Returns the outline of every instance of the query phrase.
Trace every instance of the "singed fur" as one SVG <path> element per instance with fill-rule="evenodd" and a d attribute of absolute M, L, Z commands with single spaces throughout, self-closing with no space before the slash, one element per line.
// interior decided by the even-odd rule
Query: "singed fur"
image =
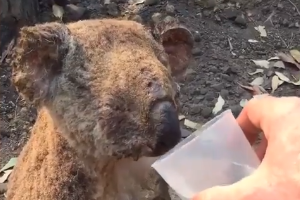
<path fill-rule="evenodd" d="M 38 116 L 29 140 L 20 155 L 17 165 L 10 178 L 7 196 L 8 200 L 116 200 L 170 199 L 166 183 L 149 167 L 159 152 L 154 150 L 149 153 L 149 149 L 156 149 L 160 132 L 151 124 L 151 106 L 158 100 L 164 100 L 172 102 L 178 108 L 177 87 L 172 77 L 185 70 L 191 57 L 192 39 L 189 31 L 174 22 L 158 26 L 158 41 L 140 24 L 130 21 L 109 20 L 86 20 L 65 25 L 57 23 L 47 23 L 21 29 L 19 37 L 12 58 L 13 75 L 12 82 L 23 97 L 37 106 L 38 110 Z M 175 144 L 179 140 L 171 136 L 167 139 Z"/>

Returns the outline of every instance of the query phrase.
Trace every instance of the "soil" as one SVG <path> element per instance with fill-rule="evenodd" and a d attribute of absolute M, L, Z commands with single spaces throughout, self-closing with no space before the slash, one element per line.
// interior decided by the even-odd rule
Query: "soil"
<path fill-rule="evenodd" d="M 253 96 L 247 91 L 241 88 L 238 83 L 246 84 L 262 74 L 251 75 L 247 72 L 254 72 L 258 67 L 250 60 L 255 59 L 267 59 L 274 56 L 276 52 L 283 52 L 292 49 L 300 49 L 300 2 L 295 0 L 253 0 L 249 1 L 241 0 L 168 0 L 145 0 L 144 4 L 133 5 L 135 3 L 122 0 L 105 6 L 97 0 L 75 0 L 70 3 L 85 9 L 85 14 L 80 15 L 81 18 L 107 18 L 112 17 L 133 19 L 148 25 L 154 13 L 173 15 L 179 18 L 185 26 L 191 29 L 195 37 L 194 60 L 188 71 L 186 79 L 181 85 L 181 91 L 182 113 L 189 119 L 196 122 L 203 123 L 214 117 L 212 111 L 220 94 L 226 102 L 222 110 L 231 109 L 234 115 L 238 115 L 242 108 L 239 103 L 243 99 L 249 99 Z M 0 148 L 0 166 L 4 165 L 10 158 L 18 156 L 29 136 L 31 127 L 35 121 L 36 113 L 35 109 L 24 101 L 16 92 L 10 82 L 11 70 L 7 65 L 3 64 L 0 71 Z M 283 84 L 275 91 L 274 96 L 300 96 L 299 87 L 291 84 Z M 42 5 L 39 22 L 52 21 L 56 19 L 52 16 L 51 5 Z M 263 87 L 270 93 L 271 78 L 274 73 L 273 69 L 267 69 L 264 74 L 266 82 Z M 259 25 L 265 26 L 267 37 L 260 37 L 258 32 L 253 28 Z M 8 26 L 1 24 L 1 44 L 7 42 L 4 36 Z M 78 16 L 74 16 L 64 18 L 65 22 L 74 21 Z M 256 39 L 259 43 L 249 43 L 248 39 Z M 142 0 L 133 0 L 138 3 Z"/>

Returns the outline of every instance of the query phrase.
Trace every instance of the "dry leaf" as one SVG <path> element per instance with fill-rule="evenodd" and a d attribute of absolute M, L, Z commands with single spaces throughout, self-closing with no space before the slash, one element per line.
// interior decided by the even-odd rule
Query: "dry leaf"
<path fill-rule="evenodd" d="M 272 78 L 271 82 L 271 86 L 272 90 L 271 93 L 274 93 L 275 91 L 284 81 L 280 80 L 278 76 L 276 75 L 275 74 Z"/>
<path fill-rule="evenodd" d="M 277 55 L 282 61 L 295 65 L 299 70 L 300 68 L 300 64 L 296 62 L 292 56 L 288 54 L 282 53 L 283 52 L 277 54 Z"/>
<path fill-rule="evenodd" d="M 218 99 L 212 112 L 214 115 L 218 113 L 220 111 L 221 111 L 225 103 L 225 102 L 221 95 L 219 95 Z"/>
<path fill-rule="evenodd" d="M 202 127 L 203 126 L 199 124 L 191 121 L 187 119 L 185 119 L 184 124 L 186 126 L 193 129 L 198 129 Z"/>
<path fill-rule="evenodd" d="M 285 66 L 284 63 L 282 61 L 278 61 L 274 63 L 272 67 L 279 68 L 283 68 L 284 70 Z"/>
<path fill-rule="evenodd" d="M 290 83 L 291 82 L 290 79 L 283 74 L 279 72 L 275 72 L 275 73 L 279 78 L 281 80 L 285 82 Z"/>
<path fill-rule="evenodd" d="M 10 159 L 6 165 L 5 163 L 5 166 L 1 168 L 0 172 L 3 172 L 14 167 L 16 165 L 17 161 L 17 157 L 14 157 Z"/>
<path fill-rule="evenodd" d="M 135 0 L 135 3 L 133 4 L 137 5 L 141 4 L 145 2 L 145 0 Z"/>
<path fill-rule="evenodd" d="M 267 60 L 269 61 L 277 60 L 281 59 L 277 56 L 273 57 L 272 57 Z"/>
<path fill-rule="evenodd" d="M 267 33 L 265 29 L 265 26 L 264 26 L 258 25 L 260 26 L 254 27 L 256 31 L 257 30 L 259 32 L 261 37 L 267 37 Z"/>
<path fill-rule="evenodd" d="M 256 69 L 256 71 L 252 72 L 248 72 L 249 75 L 254 75 L 259 73 L 263 73 L 264 70 L 262 69 Z"/>
<path fill-rule="evenodd" d="M 259 41 L 253 39 L 249 39 L 248 42 L 251 43 L 258 43 Z"/>
<path fill-rule="evenodd" d="M 246 99 L 242 99 L 239 104 L 240 104 L 241 107 L 244 107 L 248 102 L 248 100 Z"/>
<path fill-rule="evenodd" d="M 241 85 L 239 86 L 246 90 L 250 91 L 252 94 L 253 95 L 258 95 L 263 93 L 266 92 L 263 88 L 259 86 L 254 86 L 256 85 L 252 86 L 246 86 L 239 83 L 237 84 Z"/>
<path fill-rule="evenodd" d="M 300 80 L 299 80 L 296 82 L 291 81 L 290 79 L 283 74 L 279 72 L 275 72 L 275 73 L 279 78 L 280 79 L 285 82 L 290 83 L 294 85 L 299 86 L 300 84 Z"/>
<path fill-rule="evenodd" d="M 4 173 L 0 178 L 0 183 L 4 183 L 6 181 L 13 170 L 12 169 L 4 171 Z"/>
<path fill-rule="evenodd" d="M 264 80 L 264 78 L 262 77 L 258 77 L 254 79 L 254 80 L 249 84 L 253 86 L 255 85 L 259 86 L 263 84 Z"/>
<path fill-rule="evenodd" d="M 300 63 L 300 52 L 298 50 L 294 49 L 289 51 L 291 52 L 290 53 L 293 58 L 299 63 Z"/>
<path fill-rule="evenodd" d="M 238 83 L 242 88 L 248 90 L 253 91 L 253 87 L 251 86 L 246 86 L 239 83 Z"/>
<path fill-rule="evenodd" d="M 269 61 L 265 60 L 252 60 L 255 64 L 256 65 L 263 68 L 269 68 L 269 63 L 270 65 Z"/>
<path fill-rule="evenodd" d="M 64 14 L 64 10 L 63 7 L 59 6 L 55 4 L 53 4 L 52 9 L 53 15 L 61 20 Z"/>
<path fill-rule="evenodd" d="M 299 86 L 300 84 L 300 80 L 296 81 L 298 82 L 290 82 L 294 85 Z"/>
<path fill-rule="evenodd" d="M 261 86 L 254 85 L 253 87 L 254 91 L 255 91 L 253 95 L 259 95 L 265 93 L 267 93 L 267 91 Z"/>
<path fill-rule="evenodd" d="M 181 120 L 185 119 L 185 116 L 183 115 L 179 115 L 178 118 L 180 122 Z"/>

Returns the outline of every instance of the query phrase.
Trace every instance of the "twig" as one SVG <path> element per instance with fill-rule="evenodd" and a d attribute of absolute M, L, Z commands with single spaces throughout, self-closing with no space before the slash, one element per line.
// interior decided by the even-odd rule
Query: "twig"
<path fill-rule="evenodd" d="M 231 38 L 229 36 L 228 41 L 230 49 L 231 52 L 233 49 L 233 47 L 231 43 Z"/>
<path fill-rule="evenodd" d="M 233 47 L 231 41 L 232 38 L 230 37 L 228 37 L 228 41 L 230 49 L 231 54 L 235 56 L 236 55 L 233 51 Z"/>
<path fill-rule="evenodd" d="M 265 23 L 269 21 L 270 21 L 273 26 L 272 18 L 275 14 L 276 12 L 273 10 L 271 14 L 269 16 L 264 22 Z"/>
<path fill-rule="evenodd" d="M 290 0 L 288 0 L 295 8 L 298 14 L 299 16 L 300 14 L 300 12 L 296 5 Z"/>
<path fill-rule="evenodd" d="M 294 35 L 295 34 L 291 33 L 291 37 L 288 43 L 289 48 L 290 47 L 294 39 Z"/>
<path fill-rule="evenodd" d="M 288 44 L 287 46 L 287 44 L 281 36 L 281 35 L 278 29 L 276 29 L 278 33 L 280 39 L 288 50 L 289 46 Z"/>
<path fill-rule="evenodd" d="M 264 23 L 268 22 L 269 20 L 271 23 L 273 27 L 274 25 L 272 19 L 272 18 L 275 14 L 277 12 L 273 11 L 272 12 L 269 16 L 265 21 Z M 274 28 L 277 30 L 280 40 L 282 41 L 286 48 L 289 48 L 290 44 L 291 43 L 287 44 L 281 36 L 280 32 L 278 28 Z"/>
<path fill-rule="evenodd" d="M 18 102 L 18 101 L 20 97 L 20 95 L 18 95 L 18 96 L 15 103 L 15 114 L 14 118 L 16 118 L 17 114 Z"/>
<path fill-rule="evenodd" d="M 12 50 L 16 43 L 16 37 L 14 37 L 10 42 L 7 47 L 5 51 L 2 53 L 1 57 L 0 64 L 2 64 L 6 61 L 5 60 L 7 57 L 12 51 Z"/>

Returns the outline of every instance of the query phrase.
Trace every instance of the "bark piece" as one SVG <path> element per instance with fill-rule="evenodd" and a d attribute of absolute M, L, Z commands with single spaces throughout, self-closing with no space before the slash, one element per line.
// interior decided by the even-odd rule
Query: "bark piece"
<path fill-rule="evenodd" d="M 33 24 L 37 22 L 37 17 L 39 9 L 39 5 L 38 0 L 0 0 L 0 21 L 6 21 L 9 19 L 13 18 L 19 22 L 24 25 L 29 25 Z"/>

